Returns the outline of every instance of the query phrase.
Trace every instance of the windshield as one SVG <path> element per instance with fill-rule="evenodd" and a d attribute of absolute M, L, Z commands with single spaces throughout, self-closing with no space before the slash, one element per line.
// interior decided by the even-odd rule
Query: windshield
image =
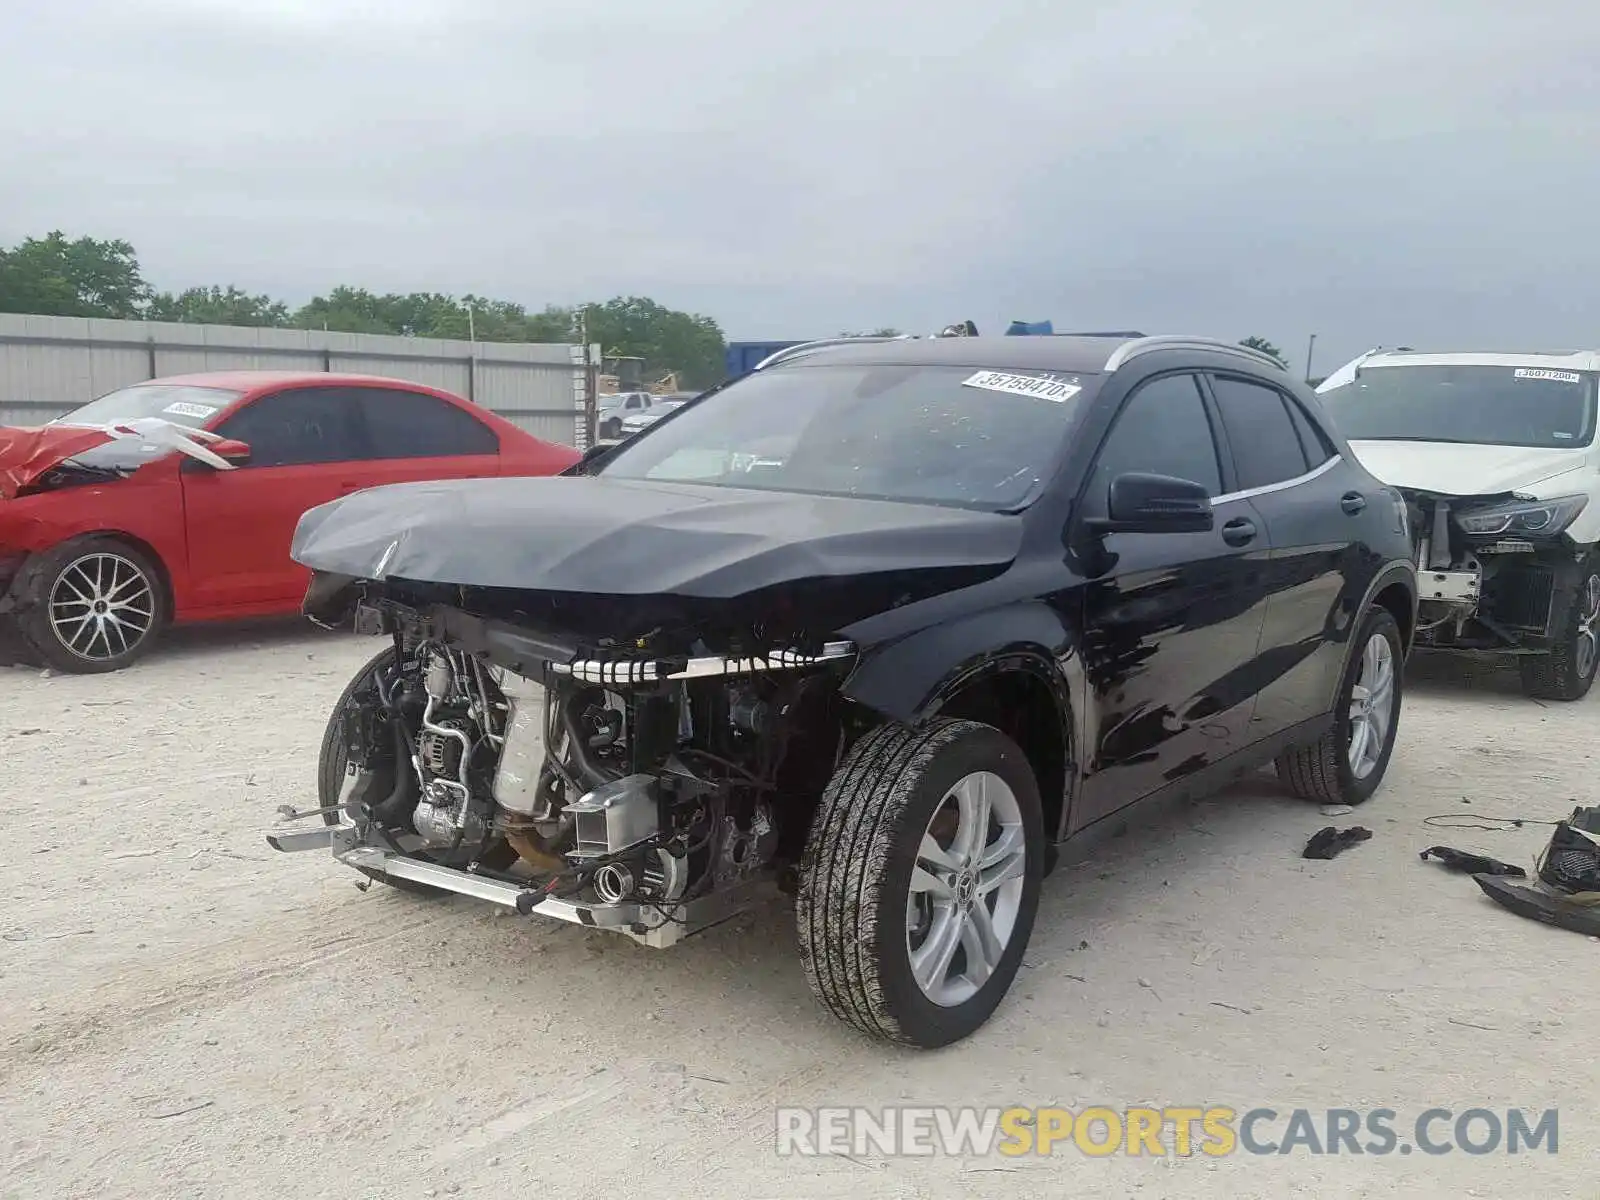
<path fill-rule="evenodd" d="M 103 425 L 143 418 L 155 417 L 193 428 L 202 427 L 209 419 L 239 398 L 244 393 L 234 390 L 190 385 L 150 383 L 136 385 L 111 392 L 56 419 L 50 424 L 85 425 Z"/>
<path fill-rule="evenodd" d="M 1004 510 L 1027 504 L 1052 472 L 1094 377 L 1058 376 L 1038 371 L 1012 373 L 942 365 L 794 366 L 755 373 L 696 402 L 622 447 L 599 470 L 605 476 Z"/>
<path fill-rule="evenodd" d="M 1320 395 L 1336 425 L 1348 440 L 1408 440 L 1560 449 L 1588 443 L 1594 435 L 1595 375 L 1556 369 L 1504 366 L 1407 365 L 1363 367 L 1352 381 Z"/>

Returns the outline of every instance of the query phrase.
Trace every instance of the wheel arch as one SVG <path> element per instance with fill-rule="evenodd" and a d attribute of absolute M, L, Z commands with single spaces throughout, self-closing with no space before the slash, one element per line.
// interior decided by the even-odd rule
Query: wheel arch
<path fill-rule="evenodd" d="M 148 540 L 119 529 L 96 529 L 78 532 L 33 555 L 19 572 L 13 586 L 13 594 L 19 606 L 34 602 L 38 597 L 37 589 L 44 585 L 42 574 L 46 558 L 75 543 L 97 540 L 109 540 L 121 543 L 136 551 L 152 565 L 156 573 L 156 584 L 163 607 L 163 619 L 170 622 L 175 610 L 174 584 L 171 569 L 159 551 Z"/>
<path fill-rule="evenodd" d="M 868 654 L 845 681 L 840 694 L 881 718 L 918 726 L 936 716 L 971 718 L 999 728 L 1023 749 L 1040 787 L 1047 837 L 1058 841 L 1075 787 L 1079 733 L 1077 722 L 1086 688 L 1075 636 L 1055 610 L 1041 603 L 1031 603 L 927 628 Z"/>
<path fill-rule="evenodd" d="M 1414 566 L 1407 562 L 1391 562 L 1377 573 L 1369 584 L 1359 605 L 1349 615 L 1349 628 L 1352 638 L 1365 612 L 1374 604 L 1381 605 L 1393 615 L 1400 629 L 1403 649 L 1407 656 L 1411 652 L 1417 623 L 1418 590 Z"/>

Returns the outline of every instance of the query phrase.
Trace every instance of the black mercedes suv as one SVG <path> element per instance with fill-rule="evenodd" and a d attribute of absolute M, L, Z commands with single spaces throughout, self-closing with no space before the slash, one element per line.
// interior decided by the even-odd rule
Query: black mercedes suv
<path fill-rule="evenodd" d="M 280 850 L 329 845 L 342 863 L 416 893 L 462 895 L 664 946 L 728 916 L 762 880 L 792 885 L 801 955 L 816 994 L 835 1015 L 874 1035 L 922 1047 L 948 1044 L 983 1025 L 1011 985 L 1034 921 L 1041 884 L 1061 848 L 1127 825 L 1146 804 L 1201 794 L 1271 762 L 1288 790 L 1309 800 L 1361 804 L 1379 788 L 1395 743 L 1418 594 L 1403 500 L 1359 465 L 1311 392 L 1268 357 L 1235 345 L 1184 337 L 875 338 L 795 347 L 675 411 L 626 444 L 599 448 L 564 477 L 403 484 L 360 492 L 305 514 L 293 555 L 314 570 L 305 611 L 328 624 L 351 615 L 387 642 L 339 699 L 323 743 L 320 826 L 270 835 Z"/>

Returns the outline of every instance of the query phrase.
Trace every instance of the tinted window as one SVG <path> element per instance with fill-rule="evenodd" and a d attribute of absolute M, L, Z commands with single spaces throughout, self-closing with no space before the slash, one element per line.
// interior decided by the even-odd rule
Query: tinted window
<path fill-rule="evenodd" d="M 1084 403 L 1093 393 L 1097 378 L 980 366 L 863 363 L 802 365 L 797 363 L 754 372 L 650 427 L 649 434 L 614 451 L 599 471 L 604 476 L 939 504 L 993 510 L 1016 508 L 1030 502 L 1054 471 Z"/>
<path fill-rule="evenodd" d="M 309 388 L 291 390 L 261 397 L 228 419 L 218 430 L 223 436 L 247 443 L 251 451 L 249 467 L 261 467 L 354 461 L 367 458 L 355 406 L 341 388 Z"/>
<path fill-rule="evenodd" d="M 1290 397 L 1286 402 L 1301 443 L 1308 466 L 1313 468 L 1319 466 L 1333 456 L 1335 451 L 1328 438 L 1310 418 L 1302 406 Z"/>
<path fill-rule="evenodd" d="M 1110 484 L 1117 475 L 1133 472 L 1160 474 L 1204 484 L 1213 496 L 1222 493 L 1221 477 L 1214 440 L 1195 376 L 1177 375 L 1154 380 L 1138 389 L 1124 405 L 1099 455 L 1085 500 L 1092 515 L 1106 512 Z"/>
<path fill-rule="evenodd" d="M 1299 436 L 1282 395 L 1274 388 L 1241 380 L 1220 377 L 1213 380 L 1213 387 L 1231 448 L 1241 491 L 1265 486 L 1302 475 L 1309 469 Z"/>
<path fill-rule="evenodd" d="M 461 409 L 435 397 L 409 391 L 375 388 L 350 389 L 359 403 L 365 418 L 374 459 L 493 455 L 499 452 L 498 438 L 490 428 Z"/>

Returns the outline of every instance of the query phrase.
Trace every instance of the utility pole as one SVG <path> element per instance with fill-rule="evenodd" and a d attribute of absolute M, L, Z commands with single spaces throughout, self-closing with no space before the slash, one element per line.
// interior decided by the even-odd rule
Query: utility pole
<path fill-rule="evenodd" d="M 1312 377 L 1312 362 L 1315 342 L 1317 335 L 1313 332 L 1309 337 L 1305 369 L 1305 381 L 1309 384 Z"/>

